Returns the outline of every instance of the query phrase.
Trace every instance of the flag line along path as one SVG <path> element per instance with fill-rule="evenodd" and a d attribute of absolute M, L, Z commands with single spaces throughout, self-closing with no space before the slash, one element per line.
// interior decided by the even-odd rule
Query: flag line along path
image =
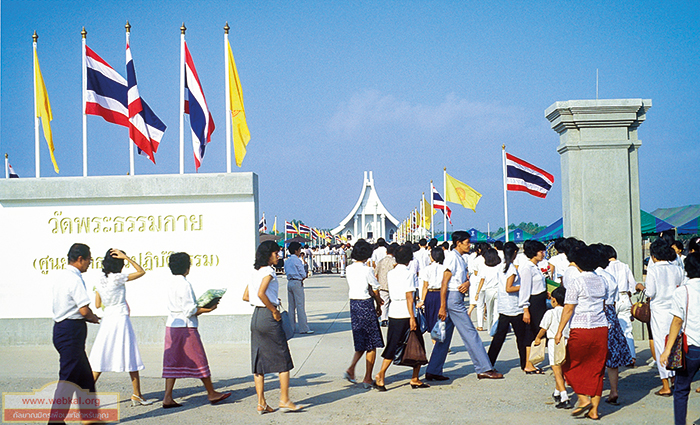
<path fill-rule="evenodd" d="M 144 398 L 159 400 L 151 406 L 130 407 L 131 384 L 127 373 L 104 373 L 97 384 L 98 391 L 121 393 L 120 414 L 122 423 L 154 424 L 231 423 L 339 424 L 458 423 L 481 424 L 520 424 L 525 423 L 556 424 L 589 422 L 570 417 L 570 410 L 556 410 L 551 396 L 554 386 L 554 379 L 548 366 L 545 375 L 525 375 L 519 368 L 512 332 L 508 337 L 495 368 L 506 375 L 504 380 L 477 380 L 472 364 L 458 334 L 452 340 L 452 352 L 445 363 L 445 373 L 452 380 L 433 384 L 429 389 L 410 389 L 410 368 L 393 365 L 389 368 L 386 380 L 387 392 L 368 391 L 341 378 L 354 352 L 352 340 L 346 280 L 338 275 L 315 275 L 305 281 L 307 311 L 313 335 L 296 335 L 289 343 L 295 367 L 291 372 L 291 400 L 308 406 L 304 411 L 291 413 L 276 412 L 261 416 L 256 415 L 257 402 L 250 366 L 250 346 L 246 343 L 216 343 L 203 337 L 215 388 L 233 392 L 232 396 L 220 405 L 210 406 L 200 380 L 178 379 L 173 396 L 185 406 L 177 409 L 162 409 L 160 401 L 164 391 L 164 381 L 161 377 L 163 346 L 159 344 L 140 344 L 140 349 L 146 369 L 140 372 Z M 620 406 L 601 405 L 602 422 L 612 424 L 664 424 L 673 422 L 673 399 L 653 395 L 660 383 L 656 369 L 645 365 L 650 356 L 647 340 L 636 342 L 639 367 L 620 371 Z M 46 346 L 30 346 L 0 347 L 0 388 L 2 392 L 28 392 L 58 378 L 58 356 L 51 344 L 51 335 L 46 335 Z M 266 381 L 266 394 L 269 405 L 278 406 L 279 384 L 276 376 L 270 375 Z M 700 394 L 692 391 L 690 395 L 688 421 L 692 423 L 700 418 Z M 280 275 L 280 294 L 286 307 L 286 279 Z M 364 360 L 360 360 L 355 375 L 361 377 L 364 372 Z M 486 332 L 480 332 L 483 341 L 487 345 L 491 339 Z M 380 348 L 375 366 L 375 375 L 381 362 Z M 426 348 L 430 351 L 432 346 L 426 333 Z M 200 326 L 205 326 L 207 316 L 201 316 Z M 607 380 L 603 396 L 608 394 Z"/>

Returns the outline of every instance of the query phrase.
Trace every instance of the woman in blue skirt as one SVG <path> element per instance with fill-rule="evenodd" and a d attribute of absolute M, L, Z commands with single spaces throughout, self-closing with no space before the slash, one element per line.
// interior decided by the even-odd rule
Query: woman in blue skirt
<path fill-rule="evenodd" d="M 362 383 L 365 390 L 373 387 L 372 373 L 376 357 L 376 348 L 385 347 L 377 318 L 381 315 L 381 307 L 382 303 L 379 293 L 379 285 L 372 268 L 365 264 L 372 254 L 372 247 L 362 238 L 355 243 L 351 257 L 355 262 L 346 268 L 346 277 L 349 289 L 350 307 L 352 330 L 355 351 L 350 365 L 344 373 L 344 378 L 352 383 L 357 383 L 355 376 L 355 367 L 364 353 L 366 358 L 366 371 Z"/>

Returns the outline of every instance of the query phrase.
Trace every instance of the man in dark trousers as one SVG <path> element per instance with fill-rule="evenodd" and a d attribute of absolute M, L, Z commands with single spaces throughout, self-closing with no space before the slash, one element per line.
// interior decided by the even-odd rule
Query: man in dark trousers
<path fill-rule="evenodd" d="M 58 273 L 52 289 L 53 299 L 53 344 L 59 354 L 60 360 L 59 380 L 73 383 L 86 391 L 95 392 L 95 385 L 90 364 L 85 349 L 85 343 L 87 335 L 87 326 L 86 322 L 99 323 L 99 318 L 89 308 L 90 299 L 81 275 L 89 268 L 92 259 L 89 246 L 78 243 L 71 246 L 68 255 L 68 264 L 64 270 Z M 57 418 L 52 418 L 52 422 Z"/>

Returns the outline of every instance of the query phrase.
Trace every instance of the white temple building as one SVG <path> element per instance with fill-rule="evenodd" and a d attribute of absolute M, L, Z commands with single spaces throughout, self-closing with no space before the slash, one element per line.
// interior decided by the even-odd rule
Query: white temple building
<path fill-rule="evenodd" d="M 381 237 L 388 241 L 394 240 L 399 225 L 399 221 L 389 213 L 380 200 L 374 185 L 373 171 L 365 171 L 363 186 L 358 200 L 351 212 L 341 221 L 339 225 L 330 232 L 334 235 L 351 236 L 352 243 L 358 239 L 363 238 L 371 242 L 375 241 Z"/>

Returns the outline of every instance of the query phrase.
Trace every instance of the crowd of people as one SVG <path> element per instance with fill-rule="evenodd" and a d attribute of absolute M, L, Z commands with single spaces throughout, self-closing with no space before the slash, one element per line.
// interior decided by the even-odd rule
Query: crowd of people
<path fill-rule="evenodd" d="M 469 232 L 454 231 L 450 246 L 423 239 L 417 243 L 389 244 L 380 238 L 374 246 L 362 238 L 346 251 L 352 261 L 344 268 L 347 280 L 354 352 L 343 378 L 370 390 L 387 391 L 386 371 L 393 363 L 412 367 L 411 389 L 431 388 L 427 382 L 452 380 L 443 371 L 455 328 L 470 357 L 478 379 L 504 379 L 495 366 L 509 330 L 514 332 L 520 367 L 524 374 L 542 374 L 543 355 L 537 355 L 545 346 L 555 379 L 553 397 L 559 409 L 573 409 L 571 415 L 598 419 L 605 372 L 611 388 L 605 402 L 615 405 L 625 401 L 618 388 L 619 367 L 635 367 L 636 354 L 632 328 L 632 294 L 641 290 L 650 300 L 650 346 L 662 382 L 656 396 L 674 397 L 675 424 L 685 424 L 691 382 L 700 367 L 700 309 L 690 307 L 700 306 L 700 238 L 692 238 L 687 248 L 667 234 L 652 242 L 646 281 L 638 284 L 628 266 L 618 260 L 613 246 L 587 243 L 574 238 L 558 239 L 551 250 L 541 242 L 529 240 L 520 247 L 512 242 L 471 244 Z M 59 379 L 93 392 L 98 378 L 104 372 L 129 372 L 133 388 L 132 405 L 152 405 L 141 393 L 139 373 L 143 368 L 126 300 L 126 283 L 142 277 L 146 271 L 119 249 L 108 250 L 103 261 L 102 277 L 96 289 L 95 306 L 104 308 L 103 318 L 97 317 L 88 306 L 92 302 L 82 277 L 92 261 L 90 250 L 85 244 L 74 244 L 68 252 L 68 265 L 53 285 L 54 345 L 60 356 Z M 280 390 L 279 411 L 296 411 L 304 408 L 289 398 L 290 372 L 294 366 L 287 341 L 294 332 L 311 333 L 305 313 L 303 284 L 309 275 L 302 245 L 291 243 L 285 267 L 292 328 L 285 329 L 276 270 L 280 255 L 277 243 L 268 240 L 259 245 L 244 299 L 254 307 L 251 319 L 251 369 L 257 395 L 257 413 L 264 414 L 275 411 L 265 397 L 265 374 L 279 374 Z M 177 378 L 201 378 L 211 405 L 224 401 L 232 393 L 215 391 L 204 347 L 197 329 L 199 315 L 215 310 L 218 305 L 200 306 L 187 278 L 192 264 L 188 253 L 175 253 L 168 258 L 171 274 L 165 298 L 169 314 L 166 322 L 162 377 L 166 380 L 162 408 L 180 408 L 172 393 Z M 680 334 L 687 342 L 684 369 L 672 371 L 666 368 Z M 401 361 L 410 348 L 425 354 L 424 331 L 429 330 L 433 346 L 428 360 Z M 89 357 L 85 352 L 86 322 L 101 323 Z M 356 378 L 356 365 L 365 356 L 365 371 L 361 380 Z M 478 332 L 489 332 L 492 339 L 487 351 Z M 380 371 L 373 376 L 378 349 L 382 349 Z M 122 273 L 125 261 L 135 268 L 133 273 Z M 578 396 L 576 407 L 572 402 L 567 386 Z M 421 380 L 421 366 L 428 364 Z M 477 326 L 471 321 L 475 310 Z"/>
<path fill-rule="evenodd" d="M 555 380 L 552 396 L 558 409 L 573 409 L 571 415 L 600 419 L 598 408 L 602 398 L 604 376 L 607 372 L 610 390 L 605 403 L 620 405 L 619 368 L 636 366 L 636 353 L 632 327 L 632 295 L 642 290 L 650 300 L 651 318 L 649 328 L 653 356 L 662 381 L 658 396 L 674 396 L 675 424 L 685 424 L 690 385 L 700 366 L 700 312 L 687 307 L 700 299 L 700 238 L 691 239 L 685 257 L 683 244 L 663 234 L 651 244 L 651 258 L 645 284 L 637 284 L 629 266 L 619 261 L 614 247 L 603 244 L 588 244 L 575 238 L 560 238 L 553 243 L 555 254 L 540 241 L 526 240 L 521 249 L 513 242 L 489 244 L 481 242 L 472 247 L 468 232 L 453 232 L 451 247 L 438 246 L 438 240 L 387 244 L 380 239 L 373 249 L 364 239 L 356 242 L 351 256 L 354 261 L 347 269 L 354 353 L 351 363 L 344 373 L 344 378 L 355 384 L 355 367 L 364 353 L 367 367 L 361 385 L 386 392 L 385 373 L 391 364 L 402 364 L 396 354 L 406 342 L 410 333 L 415 333 L 423 344 L 423 331 L 443 326 L 443 338 L 432 341 L 434 345 L 424 375 L 424 381 L 450 380 L 442 371 L 455 327 L 470 356 L 478 379 L 502 379 L 503 375 L 494 368 L 509 330 L 514 332 L 521 370 L 526 374 L 544 374 L 540 364 L 545 359 L 534 354 L 545 344 Z M 685 370 L 670 371 L 666 367 L 675 340 L 681 330 L 688 342 Z M 420 364 L 410 364 L 414 371 L 410 383 L 412 388 L 430 388 L 420 377 Z M 381 368 L 375 378 L 371 378 L 378 348 L 383 348 Z M 489 331 L 492 338 L 487 354 L 478 331 Z M 574 407 L 567 386 L 577 395 L 578 403 Z M 385 344 L 379 329 L 388 325 Z M 476 310 L 477 327 L 470 319 Z M 426 321 L 422 332 L 420 320 Z"/>

